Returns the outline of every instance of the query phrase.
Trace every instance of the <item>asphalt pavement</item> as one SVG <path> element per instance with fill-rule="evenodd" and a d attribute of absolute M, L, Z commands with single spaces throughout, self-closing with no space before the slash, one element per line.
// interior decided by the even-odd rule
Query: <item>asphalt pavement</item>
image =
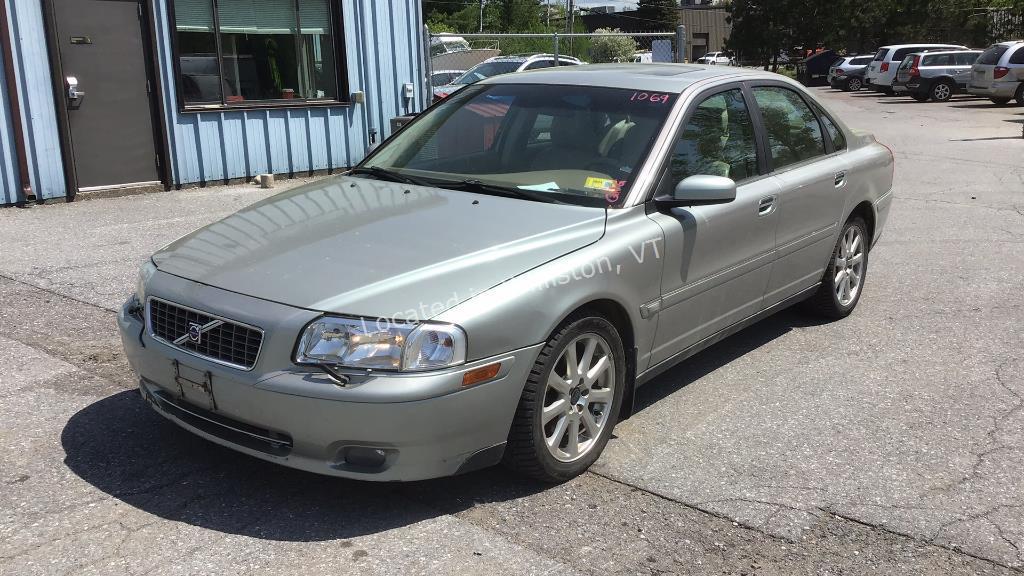
<path fill-rule="evenodd" d="M 814 89 L 853 128 L 869 130 L 896 152 L 896 198 L 887 229 L 871 255 L 865 291 L 856 312 L 844 321 L 825 323 L 786 310 L 708 349 L 641 389 L 638 413 L 621 425 L 592 471 L 562 486 L 541 486 L 493 469 L 451 479 L 405 484 L 372 484 L 311 475 L 248 458 L 189 435 L 158 417 L 139 399 L 115 334 L 114 311 L 133 289 L 137 267 L 149 254 L 173 239 L 272 193 L 248 185 L 169 192 L 0 211 L 0 575 L 12 574 L 779 574 L 1024 574 L 1024 339 L 1024 108 L 996 107 L 986 100 L 958 97 L 948 104 L 917 103 L 909 99 Z"/>

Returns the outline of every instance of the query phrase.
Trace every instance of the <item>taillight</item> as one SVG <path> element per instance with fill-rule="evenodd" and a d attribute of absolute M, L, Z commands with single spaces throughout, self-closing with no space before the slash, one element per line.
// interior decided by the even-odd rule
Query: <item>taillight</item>
<path fill-rule="evenodd" d="M 920 56 L 914 56 L 909 72 L 911 77 L 919 77 L 920 75 L 919 65 L 920 61 Z"/>
<path fill-rule="evenodd" d="M 842 69 L 838 69 L 835 71 L 835 75 L 837 76 L 841 76 L 845 75 L 846 71 Z"/>
<path fill-rule="evenodd" d="M 880 67 L 880 71 L 883 72 L 887 72 L 889 69 L 889 63 L 887 62 L 883 62 Z"/>
<path fill-rule="evenodd" d="M 999 79 L 1005 77 L 1010 71 L 1009 67 L 998 66 L 994 68 L 993 75 L 994 79 Z"/>

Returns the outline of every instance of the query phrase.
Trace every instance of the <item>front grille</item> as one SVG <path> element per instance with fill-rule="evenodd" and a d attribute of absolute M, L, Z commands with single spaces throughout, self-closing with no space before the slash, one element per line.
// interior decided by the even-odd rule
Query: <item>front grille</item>
<path fill-rule="evenodd" d="M 149 298 L 149 321 L 152 335 L 168 344 L 190 352 L 196 355 L 238 368 L 249 370 L 254 367 L 261 347 L 263 335 L 262 330 L 155 298 Z M 198 338 L 190 338 L 190 330 L 198 333 Z"/>

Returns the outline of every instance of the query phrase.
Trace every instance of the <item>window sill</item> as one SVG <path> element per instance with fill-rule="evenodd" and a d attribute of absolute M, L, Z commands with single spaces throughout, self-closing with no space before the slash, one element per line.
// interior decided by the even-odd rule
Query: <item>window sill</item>
<path fill-rule="evenodd" d="M 222 111 L 268 110 L 338 107 L 349 107 L 353 105 L 353 101 L 331 100 L 273 100 L 275 101 L 246 102 L 227 104 L 190 104 L 178 107 L 180 113 L 196 113 Z"/>

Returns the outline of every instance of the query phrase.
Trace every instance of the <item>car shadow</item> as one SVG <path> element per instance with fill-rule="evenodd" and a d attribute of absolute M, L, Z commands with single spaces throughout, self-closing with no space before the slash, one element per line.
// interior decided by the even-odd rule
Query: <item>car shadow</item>
<path fill-rule="evenodd" d="M 952 108 L 971 109 L 1001 109 L 1012 110 L 1016 107 L 1012 103 L 1003 105 L 990 102 L 986 99 L 981 99 L 984 101 L 974 104 L 968 104 L 970 103 L 951 105 Z"/>
<path fill-rule="evenodd" d="M 244 455 L 208 442 L 168 422 L 148 406 L 133 389 L 105 397 L 74 414 L 62 430 L 61 442 L 66 455 L 64 462 L 71 471 L 101 491 L 129 505 L 164 519 L 222 532 L 269 540 L 303 542 L 345 539 L 380 532 L 463 511 L 480 503 L 501 502 L 521 498 L 548 489 L 548 485 L 522 479 L 498 467 L 451 478 L 405 483 L 371 483 L 319 475 L 291 469 Z M 819 323 L 792 311 L 783 311 L 718 343 L 651 381 L 637 392 L 637 412 L 723 366 L 796 328 Z"/>
<path fill-rule="evenodd" d="M 72 416 L 61 433 L 66 466 L 83 480 L 120 501 L 161 518 L 221 532 L 277 541 L 306 542 L 345 539 L 385 531 L 468 509 L 476 503 L 503 501 L 522 497 L 545 489 L 547 485 L 520 479 L 497 468 L 446 479 L 406 483 L 371 483 L 313 474 L 273 464 L 218 446 L 175 426 L 149 408 L 136 391 L 124 391 L 95 402 Z"/>

